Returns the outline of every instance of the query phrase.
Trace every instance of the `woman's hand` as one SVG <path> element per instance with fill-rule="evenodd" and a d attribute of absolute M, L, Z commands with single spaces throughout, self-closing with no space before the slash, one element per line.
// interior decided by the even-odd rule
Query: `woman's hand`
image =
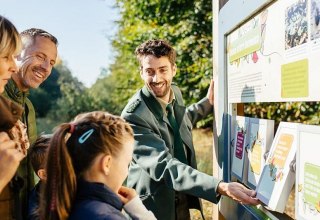
<path fill-rule="evenodd" d="M 6 132 L 0 132 L 0 185 L 0 194 L 2 190 L 12 178 L 14 175 L 19 165 L 21 160 L 26 156 L 22 151 L 16 148 L 17 144 L 15 141 L 11 140 Z"/>

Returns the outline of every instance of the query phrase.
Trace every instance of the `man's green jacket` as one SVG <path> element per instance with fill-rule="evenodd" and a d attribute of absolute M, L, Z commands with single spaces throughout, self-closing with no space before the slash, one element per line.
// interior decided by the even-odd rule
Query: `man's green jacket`
<path fill-rule="evenodd" d="M 174 106 L 175 117 L 178 124 L 182 140 L 187 150 L 187 159 L 189 165 L 185 164 L 174 158 L 173 153 L 174 138 L 172 129 L 167 117 L 164 113 L 160 104 L 145 86 L 135 94 L 130 100 L 122 112 L 122 116 L 132 127 L 134 131 L 135 144 L 134 148 L 133 159 L 129 169 L 129 173 L 127 181 L 127 185 L 135 189 L 140 196 L 145 206 L 154 213 L 158 220 L 175 220 L 175 192 L 183 193 L 188 196 L 188 208 L 195 208 L 201 210 L 200 202 L 198 198 L 202 198 L 215 203 L 219 201 L 220 196 L 217 196 L 216 191 L 219 180 L 211 176 L 197 170 L 194 146 L 193 146 L 191 130 L 196 123 L 207 116 L 212 110 L 212 106 L 207 98 L 202 99 L 201 101 L 186 108 L 183 103 L 181 92 L 174 84 L 172 86 L 176 100 Z"/>
<path fill-rule="evenodd" d="M 21 120 L 27 127 L 27 131 L 30 144 L 34 143 L 37 137 L 37 131 L 36 124 L 35 111 L 33 106 L 31 102 L 27 97 L 29 92 L 21 92 L 18 88 L 13 80 L 11 78 L 5 88 L 4 96 L 21 105 L 24 109 Z M 23 185 L 20 191 L 20 204 L 22 209 L 21 211 L 22 216 L 27 216 L 28 199 L 28 195 L 30 191 L 34 186 L 34 173 L 28 155 L 20 163 L 17 172 L 18 176 L 23 179 Z M 12 211 L 17 212 L 17 209 Z"/>

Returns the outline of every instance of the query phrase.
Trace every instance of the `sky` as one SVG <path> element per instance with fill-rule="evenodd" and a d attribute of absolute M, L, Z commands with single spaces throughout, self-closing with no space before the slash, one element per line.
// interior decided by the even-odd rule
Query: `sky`
<path fill-rule="evenodd" d="M 111 40 L 115 35 L 117 31 L 117 26 L 115 22 L 120 19 L 119 9 L 114 7 L 115 0 L 0 0 L 0 14 L 10 20 L 17 28 L 19 32 L 34 27 L 43 29 L 54 35 L 59 40 L 58 55 L 71 71 L 74 76 L 76 77 L 88 87 L 92 85 L 100 75 L 102 68 L 107 68 L 112 63 L 114 55 L 111 45 Z"/>

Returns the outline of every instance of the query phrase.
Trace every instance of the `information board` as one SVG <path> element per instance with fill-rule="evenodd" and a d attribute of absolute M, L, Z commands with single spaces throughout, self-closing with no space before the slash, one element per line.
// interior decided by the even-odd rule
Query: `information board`
<path fill-rule="evenodd" d="M 228 103 L 256 102 L 308 101 L 313 101 L 320 100 L 320 64 L 319 60 L 320 56 L 320 0 L 284 0 L 277 1 L 246 22 L 227 36 L 227 65 L 228 87 Z"/>

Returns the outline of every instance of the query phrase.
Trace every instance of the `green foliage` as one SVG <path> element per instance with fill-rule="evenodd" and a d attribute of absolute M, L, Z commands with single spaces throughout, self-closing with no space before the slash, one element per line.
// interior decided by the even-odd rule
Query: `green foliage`
<path fill-rule="evenodd" d="M 114 71 L 114 74 L 109 74 L 103 78 L 97 80 L 95 84 L 90 88 L 89 93 L 92 98 L 93 96 L 94 106 L 98 109 L 108 111 L 108 112 L 119 115 L 126 104 L 129 98 L 135 93 L 137 89 L 143 85 L 140 79 L 139 71 L 129 71 L 129 69 L 137 69 L 136 66 L 129 68 L 130 63 L 126 66 L 128 70 L 124 69 L 122 64 L 117 63 L 112 65 L 111 70 Z M 125 57 L 122 59 L 125 60 Z"/>
<path fill-rule="evenodd" d="M 52 108 L 56 102 L 57 99 L 61 97 L 60 85 L 58 83 L 58 79 L 60 74 L 54 67 L 49 77 L 41 84 L 39 88 L 30 90 L 30 95 L 29 97 L 35 107 L 36 111 L 37 117 L 45 117 L 47 114 Z"/>
<path fill-rule="evenodd" d="M 73 77 L 69 69 L 63 64 L 59 64 L 56 68 L 60 75 L 58 82 L 60 86 L 62 96 L 57 100 L 55 104 L 55 108 L 50 112 L 50 117 L 54 118 L 57 121 L 61 122 L 65 122 L 70 120 L 80 113 L 94 110 L 94 102 L 92 98 L 89 94 L 88 89 L 80 82 L 79 82 L 77 78 Z"/>
<path fill-rule="evenodd" d="M 182 90 L 186 104 L 190 104 L 201 99 L 206 94 L 212 74 L 212 2 L 203 0 L 193 0 L 195 1 L 181 0 L 174 1 L 168 0 L 152 0 L 148 1 L 134 0 L 117 0 L 117 4 L 120 8 L 122 17 L 119 22 L 119 30 L 113 41 L 113 47 L 117 54 L 115 61 L 110 68 L 110 72 L 106 77 L 99 79 L 95 85 L 90 89 L 90 93 L 95 99 L 95 103 L 98 103 L 99 108 L 105 109 L 113 113 L 119 114 L 128 100 L 143 84 L 139 72 L 138 63 L 133 52 L 137 46 L 149 39 L 164 39 L 170 42 L 175 48 L 177 52 L 177 62 L 178 70 L 174 80 Z M 200 125 L 209 125 L 206 121 Z"/>
<path fill-rule="evenodd" d="M 40 88 L 32 92 L 33 102 L 36 106 L 38 117 L 47 117 L 38 121 L 41 128 L 39 132 L 50 129 L 59 123 L 68 121 L 79 113 L 94 110 L 104 110 L 114 114 L 120 114 L 129 99 L 137 90 L 143 86 L 143 82 L 140 77 L 139 66 L 134 54 L 135 48 L 148 39 L 164 39 L 170 42 L 175 48 L 177 52 L 177 62 L 178 70 L 174 80 L 180 87 L 187 105 L 199 100 L 206 95 L 212 73 L 212 1 L 200 0 L 178 0 L 174 1 L 168 0 L 151 0 L 147 1 L 135 0 L 117 0 L 117 5 L 121 11 L 122 18 L 118 21 L 119 30 L 113 41 L 113 47 L 116 53 L 116 58 L 109 70 L 103 70 L 101 76 L 91 88 L 87 89 L 73 76 L 68 68 L 62 63 L 57 66 L 47 81 Z M 197 126 L 209 126 L 212 122 L 212 117 L 205 121 L 201 121 Z"/>
<path fill-rule="evenodd" d="M 36 112 L 37 117 L 45 117 L 48 111 L 51 109 L 52 105 L 52 101 L 49 99 L 50 95 L 47 91 L 41 88 L 37 88 L 39 89 L 32 89 L 30 92 L 30 99 L 34 106 L 35 106 Z"/>
<path fill-rule="evenodd" d="M 275 120 L 276 124 L 278 124 L 282 121 L 293 122 L 318 125 L 320 124 L 320 102 L 281 102 L 279 103 L 255 103 L 245 104 L 245 115 L 249 117 L 255 117 L 267 119 L 271 119 Z"/>
<path fill-rule="evenodd" d="M 208 129 L 193 129 L 192 133 L 195 150 L 197 161 L 197 169 L 201 171 L 210 175 L 212 175 L 213 171 L 213 161 L 212 163 L 213 149 L 212 147 L 213 143 L 213 135 L 212 130 L 207 128 Z"/>
<path fill-rule="evenodd" d="M 68 67 L 61 63 L 54 67 L 55 68 L 48 79 L 42 84 L 40 88 L 36 89 L 31 92 L 31 100 L 35 106 L 37 113 L 37 118 L 38 132 L 41 133 L 43 132 L 50 133 L 54 127 L 63 122 L 67 122 L 74 118 L 78 114 L 84 112 L 96 110 L 94 99 L 90 96 L 89 91 L 76 77 L 73 77 Z"/>
<path fill-rule="evenodd" d="M 58 121 L 52 118 L 47 116 L 48 117 L 39 118 L 41 117 L 36 118 L 37 128 L 39 134 L 43 133 L 45 134 L 49 134 L 53 133 L 54 128 L 63 121 Z"/>

